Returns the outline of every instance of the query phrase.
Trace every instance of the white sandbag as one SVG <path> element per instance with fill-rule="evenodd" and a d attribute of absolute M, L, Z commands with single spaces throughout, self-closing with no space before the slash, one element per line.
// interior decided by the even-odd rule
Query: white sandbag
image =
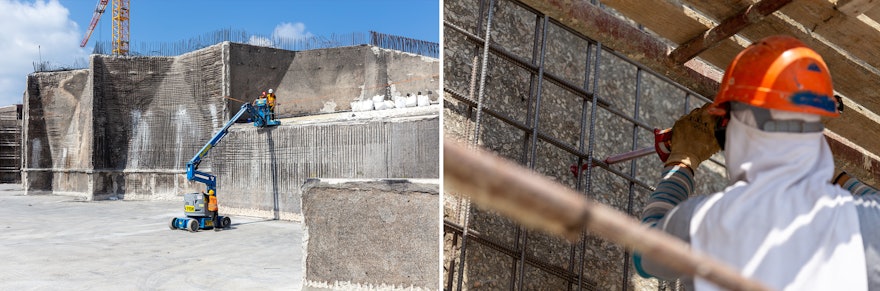
<path fill-rule="evenodd" d="M 424 95 L 418 95 L 417 98 L 417 102 L 419 107 L 428 106 L 430 105 L 430 99 L 428 96 Z"/>
<path fill-rule="evenodd" d="M 365 101 L 361 101 L 361 111 L 369 111 L 373 110 L 374 106 L 374 102 L 371 100 L 363 100 Z"/>
<path fill-rule="evenodd" d="M 406 106 L 406 98 L 401 96 L 394 96 L 393 99 L 394 104 L 395 108 L 405 108 Z"/>
<path fill-rule="evenodd" d="M 384 103 L 385 110 L 386 109 L 394 109 L 395 107 L 395 103 L 393 101 L 389 100 L 385 100 Z"/>
<path fill-rule="evenodd" d="M 406 101 L 405 103 L 406 107 L 416 107 L 417 105 L 417 97 L 415 96 L 408 96 L 407 98 L 406 96 Z"/>

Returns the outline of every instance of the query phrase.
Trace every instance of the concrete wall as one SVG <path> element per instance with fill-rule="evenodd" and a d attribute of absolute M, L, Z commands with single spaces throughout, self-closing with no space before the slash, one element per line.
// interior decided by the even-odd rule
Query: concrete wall
<path fill-rule="evenodd" d="M 114 197 L 129 199 L 176 199 L 182 193 L 199 191 L 204 185 L 188 182 L 185 177 L 185 164 L 241 106 L 242 102 L 252 102 L 264 88 L 276 87 L 279 98 L 279 115 L 301 115 L 332 111 L 347 111 L 352 98 L 376 95 L 385 84 L 399 82 L 395 86 L 413 91 L 438 90 L 439 61 L 410 54 L 364 46 L 296 52 L 232 43 L 222 43 L 176 57 L 124 57 L 91 55 L 89 70 L 43 73 L 29 75 L 24 107 L 24 160 L 23 183 L 26 191 L 45 191 L 94 199 Z M 290 129 L 278 129 L 274 142 L 280 145 L 290 144 L 301 134 Z M 390 171 L 385 176 L 376 174 L 363 177 L 412 177 L 408 175 L 437 177 L 436 168 L 431 176 L 417 169 L 404 168 L 404 174 Z M 199 169 L 211 173 L 213 164 L 224 155 L 212 151 L 203 161 Z M 239 184 L 240 189 L 266 189 L 263 184 Z M 264 142 L 237 144 L 240 146 L 264 149 Z M 287 147 L 277 152 L 277 156 L 296 155 L 282 150 L 298 150 L 300 147 Z M 253 139 L 263 138 L 254 130 L 243 135 L 254 134 Z M 436 117 L 433 128 L 435 137 L 439 135 Z M 390 153 L 401 148 L 388 145 Z M 326 107 L 327 102 L 343 105 Z M 284 167 L 300 167 L 291 162 Z M 290 213 L 300 213 L 297 205 Z M 400 130 L 388 129 L 389 135 Z M 431 157 L 435 164 L 438 154 Z M 240 208 L 251 208 L 250 203 Z"/>
<path fill-rule="evenodd" d="M 302 205 L 305 219 L 304 236 L 304 286 L 338 290 L 344 286 L 351 290 L 357 287 L 371 286 L 405 290 L 438 290 L 437 272 L 439 267 L 438 215 L 439 189 L 439 180 L 323 180 L 311 179 L 304 184 Z"/>
<path fill-rule="evenodd" d="M 230 44 L 230 96 L 237 100 L 253 100 L 263 91 L 273 88 L 278 96 L 276 114 L 283 117 L 306 115 L 321 112 L 325 113 L 351 110 L 350 102 L 356 99 L 386 94 L 386 86 L 390 86 L 388 92 L 393 95 L 404 96 L 408 93 L 415 94 L 420 91 L 424 94 L 431 92 L 429 96 L 432 100 L 437 100 L 439 85 L 439 60 L 402 52 L 384 49 L 366 45 L 295 52 L 263 47 L 258 47 L 240 44 Z M 234 101 L 230 103 L 230 109 L 235 110 L 241 104 Z"/>
<path fill-rule="evenodd" d="M 128 198 L 143 199 L 155 195 L 167 195 L 194 187 L 180 178 L 186 163 L 224 123 L 226 102 L 222 95 L 223 69 L 223 45 L 216 45 L 211 47 L 176 57 L 117 57 L 94 55 L 92 61 L 94 79 L 97 84 L 95 92 L 95 169 L 100 171 L 95 176 L 94 192 L 96 196 L 105 195 L 124 195 Z M 210 169 L 210 160 L 201 166 Z"/>
<path fill-rule="evenodd" d="M 91 121 L 93 116 L 92 99 L 92 81 L 89 70 L 74 70 L 65 72 L 43 73 L 35 73 L 27 77 L 27 89 L 24 96 L 23 117 L 22 182 L 27 193 L 53 191 L 83 196 L 87 196 L 89 192 L 89 178 L 86 172 L 92 168 L 92 140 L 93 134 Z"/>
<path fill-rule="evenodd" d="M 280 126 L 269 128 L 256 128 L 246 123 L 235 125 L 227 136 L 213 151 L 214 169 L 213 173 L 218 176 L 218 192 L 221 208 L 223 213 L 286 219 L 301 220 L 300 186 L 308 178 L 439 178 L 439 105 L 428 107 L 387 110 L 383 111 L 333 114 L 300 118 L 284 119 Z"/>

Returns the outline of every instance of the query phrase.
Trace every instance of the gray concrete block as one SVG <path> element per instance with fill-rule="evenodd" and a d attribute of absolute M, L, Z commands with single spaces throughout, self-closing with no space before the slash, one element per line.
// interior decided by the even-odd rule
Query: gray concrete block
<path fill-rule="evenodd" d="M 310 179 L 303 186 L 302 206 L 304 215 L 304 286 L 329 287 L 341 285 L 411 287 L 433 290 L 438 289 L 439 251 L 439 180 L 376 180 Z"/>

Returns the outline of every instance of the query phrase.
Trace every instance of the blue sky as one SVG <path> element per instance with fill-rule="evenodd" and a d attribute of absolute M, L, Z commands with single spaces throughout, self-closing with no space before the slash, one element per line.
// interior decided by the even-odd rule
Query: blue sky
<path fill-rule="evenodd" d="M 159 0 L 131 0 L 130 36 L 132 43 L 145 42 L 173 42 L 221 29 L 243 30 L 255 34 L 266 36 L 280 33 L 288 37 L 308 35 L 324 36 L 373 31 L 430 41 L 439 42 L 440 4 L 438 0 L 385 0 L 363 1 L 348 0 L 332 1 L 273 1 L 193 0 L 181 1 Z M 95 42 L 112 40 L 111 11 L 108 7 L 85 49 L 78 48 L 90 21 L 98 0 L 0 0 L 0 26 L 5 28 L 0 35 L 0 51 L 6 58 L 0 59 L 0 106 L 19 103 L 26 84 L 26 75 L 33 71 L 33 62 L 41 60 L 60 65 L 72 65 L 78 60 L 85 60 Z"/>

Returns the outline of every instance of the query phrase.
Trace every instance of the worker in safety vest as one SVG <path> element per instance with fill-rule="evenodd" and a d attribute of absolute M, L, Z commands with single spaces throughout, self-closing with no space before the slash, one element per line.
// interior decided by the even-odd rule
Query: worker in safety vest
<path fill-rule="evenodd" d="M 839 175 L 834 184 L 828 182 L 835 169 L 820 117 L 838 117 L 839 113 L 828 68 L 820 56 L 797 39 L 786 36 L 771 36 L 749 46 L 735 58 L 726 71 L 714 102 L 693 111 L 676 122 L 672 130 L 671 152 L 665 163 L 662 177 L 641 215 L 642 222 L 665 231 L 688 242 L 694 250 L 707 254 L 738 270 L 743 275 L 776 290 L 880 290 L 880 227 L 880 193 L 844 173 Z M 723 149 L 730 185 L 720 193 L 692 197 L 695 169 L 719 149 Z M 688 289 L 717 290 L 717 286 L 700 278 L 685 278 L 655 261 L 651 261 L 637 253 L 632 256 L 637 272 L 644 277 L 658 277 L 664 279 L 682 279 Z"/>
<path fill-rule="evenodd" d="M 273 115 L 274 114 L 274 110 L 276 97 L 274 93 L 274 90 L 270 88 L 269 90 L 268 88 L 268 94 L 266 95 L 267 99 L 267 103 L 269 106 L 270 111 Z"/>

